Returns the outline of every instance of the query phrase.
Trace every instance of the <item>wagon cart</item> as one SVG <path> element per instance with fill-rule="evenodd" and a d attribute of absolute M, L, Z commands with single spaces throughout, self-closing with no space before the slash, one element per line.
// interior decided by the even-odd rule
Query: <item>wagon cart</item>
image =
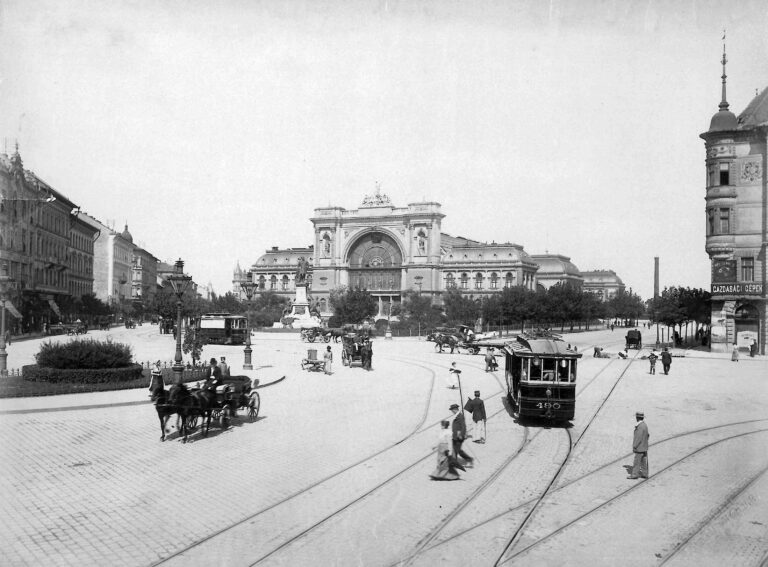
<path fill-rule="evenodd" d="M 217 387 L 215 400 L 212 408 L 211 419 L 216 421 L 222 429 L 226 428 L 238 409 L 246 409 L 248 418 L 251 422 L 257 419 L 260 408 L 260 395 L 254 390 L 258 385 L 259 379 L 254 379 L 253 384 L 248 376 L 229 376 L 222 379 L 222 384 Z M 187 424 L 191 428 L 196 428 L 199 415 L 189 416 Z"/>
<path fill-rule="evenodd" d="M 626 349 L 634 348 L 640 350 L 642 347 L 642 340 L 640 331 L 635 329 L 636 330 L 629 330 L 626 335 L 626 343 L 625 345 Z"/>
<path fill-rule="evenodd" d="M 324 360 L 318 360 L 317 355 L 317 349 L 307 349 L 307 358 L 302 359 L 301 366 L 302 370 L 315 371 L 323 371 L 325 363 Z"/>
<path fill-rule="evenodd" d="M 350 333 L 343 337 L 342 338 L 342 364 L 350 367 L 354 364 L 358 364 L 362 367 L 362 342 L 359 336 L 354 333 Z"/>

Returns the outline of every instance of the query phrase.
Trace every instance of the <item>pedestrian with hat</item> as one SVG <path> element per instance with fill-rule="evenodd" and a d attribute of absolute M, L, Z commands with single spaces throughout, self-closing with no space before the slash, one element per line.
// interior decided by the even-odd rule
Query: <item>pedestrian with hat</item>
<path fill-rule="evenodd" d="M 457 381 L 461 379 L 460 378 L 461 370 L 456 367 L 456 362 L 454 361 L 449 369 L 449 373 L 447 381 L 448 387 L 450 389 L 458 389 Z"/>
<path fill-rule="evenodd" d="M 655 352 L 656 351 L 652 350 L 651 353 L 648 358 L 649 358 L 650 366 L 650 373 L 651 375 L 655 375 L 656 364 L 658 357 Z"/>
<path fill-rule="evenodd" d="M 474 391 L 475 399 L 468 399 L 463 409 L 472 415 L 472 432 L 473 442 L 478 443 L 485 443 L 486 419 L 486 413 L 484 403 L 480 396 L 480 390 Z M 482 423 L 482 432 L 481 429 L 481 421 Z"/>
<path fill-rule="evenodd" d="M 456 458 L 461 457 L 466 461 L 468 467 L 472 467 L 474 459 L 462 450 L 462 445 L 467 436 L 465 419 L 463 413 L 460 409 L 459 405 L 454 403 L 448 408 L 454 415 L 452 425 L 452 435 L 453 453 Z"/>
<path fill-rule="evenodd" d="M 438 437 L 437 454 L 437 465 L 435 471 L 429 476 L 434 480 L 456 480 L 460 478 L 457 469 L 465 470 L 463 466 L 459 464 L 451 453 L 451 446 L 452 434 L 450 428 L 450 422 L 444 419 L 441 423 L 441 429 Z"/>
<path fill-rule="evenodd" d="M 672 361 L 671 353 L 670 355 L 667 347 L 664 347 L 661 357 L 664 373 L 666 375 L 668 375 Z"/>
<path fill-rule="evenodd" d="M 217 387 L 221 384 L 221 370 L 218 365 L 215 357 L 210 359 L 210 364 L 205 372 L 205 382 L 204 389 L 215 392 Z"/>
<path fill-rule="evenodd" d="M 648 478 L 648 444 L 649 434 L 647 425 L 644 421 L 644 413 L 639 411 L 636 414 L 636 424 L 633 439 L 633 445 L 634 461 L 631 473 L 627 478 L 629 479 Z"/>

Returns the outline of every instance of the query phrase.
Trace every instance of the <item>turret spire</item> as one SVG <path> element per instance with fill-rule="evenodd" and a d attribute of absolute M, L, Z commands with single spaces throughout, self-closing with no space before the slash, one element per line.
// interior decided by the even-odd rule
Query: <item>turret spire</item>
<path fill-rule="evenodd" d="M 719 105 L 719 109 L 727 111 L 729 107 L 726 97 L 726 65 L 727 61 L 726 52 L 726 46 L 725 41 L 726 35 L 724 29 L 723 40 L 723 49 L 722 64 L 723 68 L 722 81 L 722 99 Z"/>

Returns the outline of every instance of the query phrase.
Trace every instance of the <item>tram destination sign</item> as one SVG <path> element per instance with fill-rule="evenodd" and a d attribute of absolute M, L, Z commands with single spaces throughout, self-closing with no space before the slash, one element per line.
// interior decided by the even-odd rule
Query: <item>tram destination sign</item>
<path fill-rule="evenodd" d="M 713 283 L 711 286 L 711 293 L 714 295 L 764 295 L 764 285 L 761 283 L 737 283 L 717 284 Z"/>

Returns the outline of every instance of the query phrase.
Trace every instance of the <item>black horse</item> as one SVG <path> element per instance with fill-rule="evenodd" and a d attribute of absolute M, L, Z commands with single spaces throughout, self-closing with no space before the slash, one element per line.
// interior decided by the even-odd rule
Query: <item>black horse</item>
<path fill-rule="evenodd" d="M 167 391 L 162 387 L 154 389 L 151 398 L 155 405 L 161 427 L 161 441 L 165 441 L 167 422 L 173 414 L 177 414 L 177 428 L 184 442 L 186 443 L 191 427 L 189 425 L 190 418 L 200 414 L 200 405 L 189 390 L 182 384 L 174 385 Z"/>
<path fill-rule="evenodd" d="M 443 333 L 437 332 L 436 333 L 428 334 L 425 340 L 435 342 L 435 349 L 442 354 L 443 350 L 443 346 L 448 346 L 452 355 L 455 349 L 459 350 L 459 340 L 455 336 Z"/>
<path fill-rule="evenodd" d="M 325 341 L 327 342 L 331 339 L 333 339 L 334 343 L 338 343 L 340 338 L 342 338 L 347 335 L 347 330 L 340 328 L 328 328 L 323 334 L 330 339 Z"/>

